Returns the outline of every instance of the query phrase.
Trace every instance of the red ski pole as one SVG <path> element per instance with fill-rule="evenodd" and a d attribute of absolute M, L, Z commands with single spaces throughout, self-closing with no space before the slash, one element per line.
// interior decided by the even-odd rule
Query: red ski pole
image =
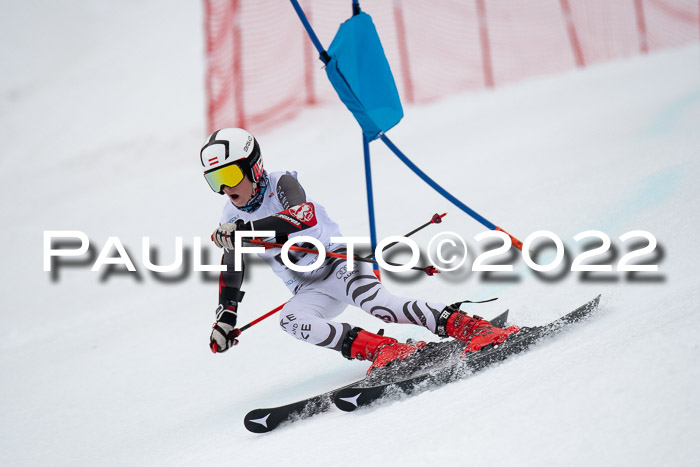
<path fill-rule="evenodd" d="M 284 245 L 277 243 L 265 241 L 253 238 L 254 239 L 244 239 L 243 241 L 250 244 L 262 246 L 267 249 L 278 248 L 282 248 Z M 419 270 L 431 276 L 440 272 L 434 266 L 430 265 L 426 267 L 415 266 L 410 269 Z M 290 246 L 289 249 L 295 251 L 318 255 L 320 253 L 318 250 L 296 246 Z M 326 252 L 326 255 L 331 257 L 348 260 L 348 255 L 332 252 Z M 357 256 L 353 256 L 353 259 L 357 261 L 370 263 L 374 264 L 378 264 L 376 260 Z M 386 262 L 393 266 L 399 266 L 398 264 Z"/>
<path fill-rule="evenodd" d="M 265 319 L 279 311 L 283 308 L 286 302 L 273 309 L 238 329 L 233 332 L 238 331 L 238 336 L 242 332 L 253 326 L 259 322 Z"/>
<path fill-rule="evenodd" d="M 240 328 L 235 329 L 228 335 L 235 339 L 244 331 L 265 319 L 271 316 L 282 309 L 286 303 L 286 302 L 282 304 L 264 314 L 245 325 Z M 210 343 L 210 348 L 213 353 L 217 353 L 218 346 L 215 342 Z"/>
<path fill-rule="evenodd" d="M 432 216 L 431 220 L 427 222 L 413 230 L 403 236 L 407 238 L 428 226 L 434 224 L 441 223 L 443 218 L 448 213 L 439 214 L 437 213 Z M 392 247 L 399 242 L 392 242 L 383 249 L 386 250 Z M 364 257 L 365 258 L 370 259 L 374 257 L 373 253 Z"/>

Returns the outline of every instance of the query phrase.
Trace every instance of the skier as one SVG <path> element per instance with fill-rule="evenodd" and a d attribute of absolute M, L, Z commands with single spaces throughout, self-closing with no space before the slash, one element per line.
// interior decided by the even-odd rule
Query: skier
<path fill-rule="evenodd" d="M 387 322 L 419 324 L 441 337 L 452 337 L 467 343 L 467 351 L 477 351 L 488 345 L 501 343 L 519 328 L 500 329 L 477 317 L 471 317 L 456 308 L 441 303 L 398 297 L 388 292 L 367 263 L 355 262 L 353 271 L 348 271 L 346 260 L 328 257 L 321 266 L 309 272 L 297 272 L 286 267 L 280 259 L 279 249 L 269 249 L 259 255 L 285 283 L 293 295 L 281 310 L 279 324 L 284 331 L 300 340 L 340 352 L 345 358 L 372 361 L 370 370 L 384 366 L 392 360 L 407 358 L 417 350 L 425 346 L 425 342 L 401 343 L 395 339 L 343 323 L 333 321 L 349 304 L 359 307 L 366 312 Z M 240 331 L 236 328 L 238 308 L 244 294 L 240 289 L 245 271 L 234 271 L 234 231 L 273 230 L 276 234 L 275 241 L 284 242 L 287 238 L 301 235 L 314 237 L 324 244 L 326 251 L 341 253 L 347 250 L 343 244 L 331 243 L 330 238 L 341 236 L 338 225 L 330 218 L 323 206 L 307 197 L 294 172 L 268 172 L 264 171 L 259 144 L 252 134 L 242 128 L 224 128 L 213 133 L 203 147 L 200 156 L 205 178 L 211 189 L 227 197 L 219 225 L 211 236 L 217 247 L 224 248 L 222 263 L 229 268 L 219 276 L 219 304 L 216 311 L 216 319 L 210 338 L 210 347 L 213 352 L 223 352 L 237 344 Z M 296 253 L 289 258 L 298 266 L 311 265 L 317 260 L 314 254 Z"/>

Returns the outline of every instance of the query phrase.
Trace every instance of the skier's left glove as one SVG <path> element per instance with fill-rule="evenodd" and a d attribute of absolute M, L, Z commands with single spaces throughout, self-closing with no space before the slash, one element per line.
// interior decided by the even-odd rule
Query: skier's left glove
<path fill-rule="evenodd" d="M 230 250 L 234 250 L 234 236 L 236 230 L 242 230 L 243 223 L 240 219 L 236 223 L 226 223 L 219 226 L 212 234 L 211 238 L 218 248 L 226 248 Z"/>
<path fill-rule="evenodd" d="M 237 310 L 235 305 L 231 305 L 225 308 L 220 304 L 216 311 L 217 312 L 216 321 L 213 326 L 212 332 L 210 338 L 210 348 L 213 353 L 219 353 L 224 352 L 233 346 L 238 344 L 237 338 L 240 334 L 240 329 L 235 328 L 237 320 Z"/>

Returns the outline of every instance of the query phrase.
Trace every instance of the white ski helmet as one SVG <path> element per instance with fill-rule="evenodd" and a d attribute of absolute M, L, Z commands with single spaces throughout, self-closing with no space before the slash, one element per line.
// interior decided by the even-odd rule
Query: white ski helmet
<path fill-rule="evenodd" d="M 257 141 L 252 134 L 242 128 L 226 128 L 214 131 L 200 151 L 200 158 L 204 173 L 204 176 L 212 190 L 218 193 L 223 193 L 222 186 L 224 185 L 233 187 L 239 184 L 246 175 L 255 183 L 259 182 L 263 175 L 263 166 L 260 149 Z"/>

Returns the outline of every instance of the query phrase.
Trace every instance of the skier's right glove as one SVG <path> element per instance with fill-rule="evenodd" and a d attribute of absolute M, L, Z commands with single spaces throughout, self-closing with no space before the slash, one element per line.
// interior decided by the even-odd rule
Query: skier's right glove
<path fill-rule="evenodd" d="M 235 244 L 234 240 L 235 230 L 247 230 L 248 228 L 240 218 L 235 222 L 225 223 L 216 228 L 211 237 L 216 246 L 220 248 L 226 248 L 232 251 Z"/>
<path fill-rule="evenodd" d="M 237 338 L 240 334 L 240 329 L 235 328 L 237 320 L 237 310 L 235 305 L 230 305 L 225 308 L 220 304 L 216 311 L 217 312 L 216 321 L 213 326 L 212 332 L 210 338 L 210 348 L 213 353 L 219 353 L 224 352 L 233 346 L 238 344 Z"/>

